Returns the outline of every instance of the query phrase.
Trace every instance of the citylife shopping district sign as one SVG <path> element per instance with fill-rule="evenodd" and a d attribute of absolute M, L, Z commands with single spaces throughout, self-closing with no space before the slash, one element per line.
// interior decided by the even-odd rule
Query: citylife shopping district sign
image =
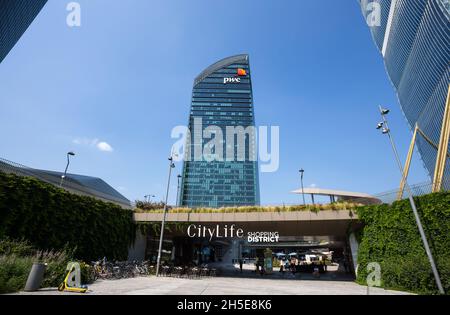
<path fill-rule="evenodd" d="M 238 238 L 242 239 L 246 238 L 248 243 L 279 243 L 279 232 L 247 232 L 246 237 L 243 228 L 236 228 L 236 224 L 222 226 L 218 225 L 214 227 L 209 227 L 203 226 L 199 224 L 191 224 L 187 229 L 187 233 L 188 237 L 193 238 L 209 238 L 209 242 L 214 238 L 222 239 L 225 238 Z"/>

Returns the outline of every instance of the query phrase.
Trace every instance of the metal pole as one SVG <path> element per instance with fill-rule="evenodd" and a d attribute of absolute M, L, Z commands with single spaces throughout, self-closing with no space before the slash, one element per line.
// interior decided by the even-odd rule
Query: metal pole
<path fill-rule="evenodd" d="M 406 179 L 405 181 L 405 185 L 410 203 L 421 237 L 424 246 L 434 275 L 435 281 L 439 290 L 441 294 L 445 294 L 437 268 L 426 237 L 413 197 L 409 186 Z M 398 154 L 392 135 L 391 135 L 387 120 L 380 105 L 380 110 L 387 133 L 390 140 L 391 144 L 398 166 L 403 178 L 403 167 Z"/>
<path fill-rule="evenodd" d="M 303 204 L 306 205 L 305 200 L 304 191 L 303 178 L 304 170 L 302 169 L 300 170 L 301 176 L 301 184 L 302 192 Z"/>
<path fill-rule="evenodd" d="M 178 179 L 177 190 L 176 205 L 179 206 L 179 202 L 178 200 L 179 198 L 180 184 L 181 175 L 178 175 L 177 178 Z"/>
<path fill-rule="evenodd" d="M 157 258 L 156 277 L 160 276 L 159 275 L 160 264 L 162 247 L 164 231 L 165 222 L 166 218 L 167 206 L 169 190 L 170 186 L 171 172 L 173 167 L 174 167 L 172 155 L 169 159 L 169 171 L 167 187 L 165 201 L 163 213 L 163 219 L 162 221 L 160 234 L 159 249 Z"/>
<path fill-rule="evenodd" d="M 66 176 L 67 172 L 70 162 L 69 153 L 67 153 L 67 164 L 65 169 L 64 174 L 61 178 L 60 184 L 60 188 L 62 188 L 63 182 Z"/>

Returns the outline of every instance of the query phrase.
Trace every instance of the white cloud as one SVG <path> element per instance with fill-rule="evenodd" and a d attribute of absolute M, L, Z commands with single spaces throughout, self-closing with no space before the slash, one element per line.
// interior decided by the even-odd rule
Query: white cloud
<path fill-rule="evenodd" d="M 101 141 L 97 138 L 89 139 L 91 138 L 75 138 L 72 142 L 77 145 L 82 145 L 86 146 L 95 147 L 99 150 L 103 152 L 112 152 L 113 150 L 112 146 L 108 143 L 104 141 Z"/>
<path fill-rule="evenodd" d="M 113 150 L 113 149 L 109 143 L 101 141 L 103 142 L 98 142 L 96 145 L 97 148 L 101 151 L 108 152 L 112 152 Z"/>
<path fill-rule="evenodd" d="M 315 188 L 318 186 L 316 184 L 312 184 L 311 183 L 310 188 Z"/>

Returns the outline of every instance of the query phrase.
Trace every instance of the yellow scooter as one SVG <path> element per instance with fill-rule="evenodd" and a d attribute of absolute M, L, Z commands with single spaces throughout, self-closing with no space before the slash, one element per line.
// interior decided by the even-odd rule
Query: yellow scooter
<path fill-rule="evenodd" d="M 80 277 L 80 273 L 79 264 L 77 263 L 69 263 L 67 267 L 68 272 L 63 282 L 59 285 L 58 290 L 59 291 L 65 291 L 79 293 L 86 293 L 88 289 L 88 287 L 84 285 L 81 285 L 81 287 L 77 287 L 69 285 L 74 282 L 71 280 L 74 276 L 76 277 Z"/>

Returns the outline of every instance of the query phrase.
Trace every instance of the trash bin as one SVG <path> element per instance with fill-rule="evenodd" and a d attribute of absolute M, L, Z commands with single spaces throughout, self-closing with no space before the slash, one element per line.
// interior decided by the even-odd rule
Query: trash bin
<path fill-rule="evenodd" d="M 24 291 L 37 291 L 40 287 L 42 283 L 47 264 L 41 263 L 34 263 L 29 274 L 25 287 Z"/>

